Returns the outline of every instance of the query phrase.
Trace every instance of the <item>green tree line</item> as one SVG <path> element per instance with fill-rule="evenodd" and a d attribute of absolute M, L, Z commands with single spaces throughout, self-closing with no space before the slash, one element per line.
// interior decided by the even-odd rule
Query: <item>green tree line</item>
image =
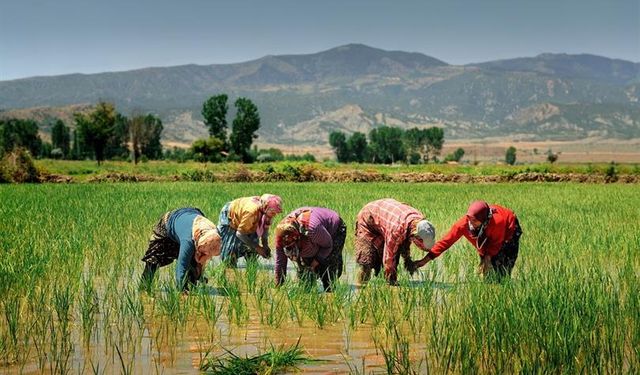
<path fill-rule="evenodd" d="M 385 164 L 400 162 L 407 162 L 412 164 L 423 163 L 435 160 L 440 153 L 444 142 L 444 133 L 441 128 L 433 127 L 424 129 L 414 128 L 406 130 L 396 127 L 382 126 L 376 127 L 369 132 L 368 137 L 362 133 L 356 132 L 349 136 L 339 131 L 332 132 L 329 136 L 329 142 L 334 151 L 339 162 L 365 162 Z"/>
<path fill-rule="evenodd" d="M 0 120 L 0 156 L 10 152 L 17 148 L 27 149 L 33 157 L 46 157 L 69 159 L 84 159 L 91 158 L 100 163 L 107 159 L 131 160 L 135 163 L 142 159 L 160 159 L 163 155 L 160 139 L 163 128 L 162 121 L 152 114 L 138 115 L 129 118 L 117 112 L 113 104 L 101 101 L 90 113 L 74 113 L 75 130 L 73 130 L 61 120 L 57 119 L 51 129 L 51 143 L 43 141 L 38 133 L 40 125 L 35 121 L 30 119 L 8 119 Z"/>
<path fill-rule="evenodd" d="M 190 150 L 195 160 L 206 162 L 218 162 L 223 160 L 240 161 L 247 163 L 255 161 L 258 155 L 251 148 L 254 139 L 258 137 L 257 132 L 260 126 L 260 117 L 257 106 L 248 98 L 240 97 L 234 103 L 236 115 L 232 122 L 232 128 L 229 135 L 227 118 L 228 112 L 228 95 L 223 93 L 211 97 L 204 102 L 201 113 L 209 133 L 209 139 L 199 139 L 194 142 Z"/>

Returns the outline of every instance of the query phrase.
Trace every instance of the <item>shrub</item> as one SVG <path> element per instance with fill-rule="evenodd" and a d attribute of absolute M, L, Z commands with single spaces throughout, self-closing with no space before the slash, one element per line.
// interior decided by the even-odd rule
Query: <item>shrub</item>
<path fill-rule="evenodd" d="M 605 181 L 608 182 L 613 182 L 617 181 L 618 177 L 618 173 L 615 162 L 612 161 L 606 169 L 605 172 Z"/>
<path fill-rule="evenodd" d="M 516 161 L 516 148 L 512 146 L 506 150 L 505 157 L 505 162 L 510 165 L 514 165 Z"/>
<path fill-rule="evenodd" d="M 5 156 L 0 163 L 0 182 L 14 182 L 18 183 L 39 182 L 39 173 L 33 162 L 32 158 L 28 151 L 22 148 L 18 148 L 13 151 L 5 155 Z"/>

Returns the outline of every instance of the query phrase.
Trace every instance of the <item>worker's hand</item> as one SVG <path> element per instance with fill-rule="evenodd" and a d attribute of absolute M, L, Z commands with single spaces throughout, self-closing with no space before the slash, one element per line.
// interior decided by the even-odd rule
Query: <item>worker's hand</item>
<path fill-rule="evenodd" d="M 406 270 L 411 274 L 412 276 L 417 269 L 417 262 L 412 261 L 410 258 L 406 258 L 404 261 L 404 265 Z"/>
<path fill-rule="evenodd" d="M 422 267 L 432 260 L 427 256 L 426 256 L 421 259 L 413 263 L 415 264 L 416 269 L 418 269 Z"/>
<path fill-rule="evenodd" d="M 398 285 L 397 280 L 397 273 L 395 270 L 391 270 L 389 271 L 385 270 L 385 277 L 389 285 L 393 286 L 397 286 Z"/>
<path fill-rule="evenodd" d="M 317 269 L 320 264 L 319 261 L 314 258 L 311 263 L 311 265 L 310 265 L 313 272 L 317 272 Z"/>
<path fill-rule="evenodd" d="M 478 272 L 482 277 L 486 277 L 491 270 L 492 270 L 491 257 L 492 256 L 486 255 L 481 259 L 481 261 L 479 265 Z"/>
<path fill-rule="evenodd" d="M 268 253 L 266 252 L 265 248 L 259 245 L 257 245 L 255 251 L 256 249 L 256 253 L 263 257 L 265 259 L 269 257 Z"/>

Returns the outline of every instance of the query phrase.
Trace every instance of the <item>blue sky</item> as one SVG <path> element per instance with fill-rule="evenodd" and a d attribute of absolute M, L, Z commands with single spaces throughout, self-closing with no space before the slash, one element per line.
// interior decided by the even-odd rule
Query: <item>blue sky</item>
<path fill-rule="evenodd" d="M 242 62 L 267 55 L 312 53 L 349 43 L 362 43 L 379 48 L 423 53 L 453 64 L 460 64 L 534 55 L 545 52 L 587 53 L 640 62 L 640 0 L 540 0 L 532 1 L 510 0 L 387 1 L 373 0 L 342 1 L 266 0 L 259 1 L 193 0 L 112 0 L 106 1 L 84 0 L 0 0 L 0 81 L 31 76 L 127 70 L 152 66 L 171 66 L 191 63 L 204 64 Z"/>

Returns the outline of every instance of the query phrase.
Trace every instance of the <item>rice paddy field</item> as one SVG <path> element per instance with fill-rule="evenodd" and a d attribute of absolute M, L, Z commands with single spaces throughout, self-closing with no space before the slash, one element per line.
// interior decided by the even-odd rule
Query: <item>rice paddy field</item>
<path fill-rule="evenodd" d="M 268 373 L 270 361 L 297 346 L 297 371 L 308 373 L 487 373 L 582 373 L 593 374 L 640 373 L 640 190 L 636 185 L 616 184 L 527 183 L 517 184 L 267 183 L 178 183 L 153 183 L 0 185 L 0 373 L 78 373 L 82 374 L 240 372 L 222 364 L 225 359 L 240 359 L 270 352 L 276 355 L 259 359 Z M 348 226 L 344 273 L 333 293 L 304 288 L 296 282 L 295 270 L 290 267 L 286 284 L 279 288 L 273 287 L 273 259 L 240 264 L 238 269 L 225 269 L 215 257 L 206 270 L 209 282 L 185 296 L 174 288 L 174 266 L 161 268 L 152 292 L 139 292 L 137 283 L 143 268 L 142 258 L 153 225 L 164 212 L 182 206 L 198 206 L 216 223 L 221 206 L 232 198 L 269 192 L 282 195 L 285 213 L 303 205 L 327 206 L 339 212 Z M 364 288 L 355 287 L 356 268 L 353 257 L 353 226 L 357 212 L 368 201 L 390 196 L 419 208 L 435 225 L 439 239 L 473 200 L 482 199 L 511 208 L 517 213 L 524 232 L 512 280 L 501 284 L 484 282 L 475 272 L 479 257 L 464 239 L 411 277 L 401 267 L 399 286 L 391 287 L 376 277 Z M 412 249 L 414 259 L 423 255 Z"/>

